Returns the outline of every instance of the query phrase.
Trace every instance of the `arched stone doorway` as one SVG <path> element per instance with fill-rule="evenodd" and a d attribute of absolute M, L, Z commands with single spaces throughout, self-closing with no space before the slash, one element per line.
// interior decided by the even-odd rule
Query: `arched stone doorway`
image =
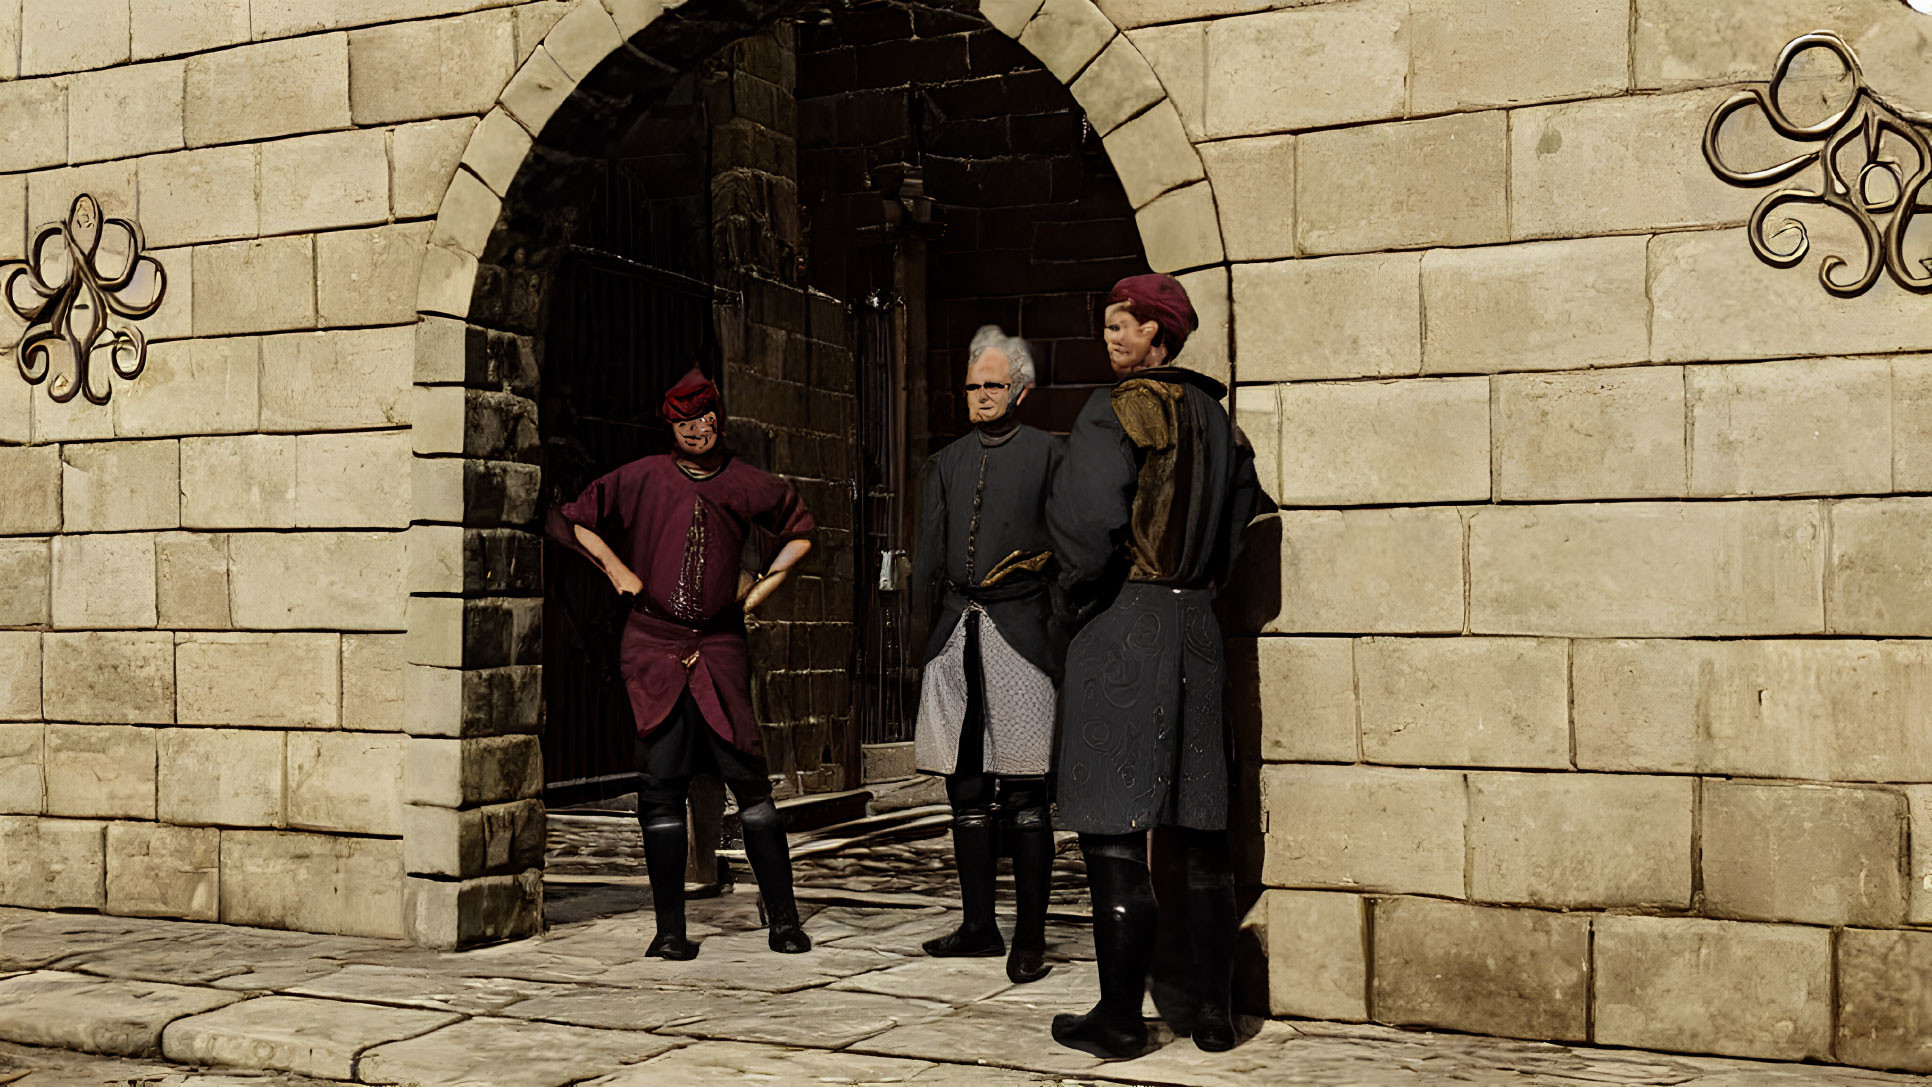
<path fill-rule="evenodd" d="M 1149 266 L 1183 274 L 1209 325 L 1190 353 L 1194 364 L 1226 374 L 1226 272 L 1210 188 L 1174 107 L 1138 50 L 1087 0 L 970 9 L 878 3 L 833 14 L 789 3 L 694 3 L 664 14 L 654 5 L 591 1 L 574 8 L 538 45 L 473 136 L 433 231 L 421 281 L 415 441 L 418 468 L 410 625 L 422 705 L 458 740 L 463 807 L 478 842 L 436 871 L 410 871 L 415 917 L 454 917 L 457 931 L 419 934 L 436 942 L 471 942 L 534 929 L 539 895 L 527 816 L 492 818 L 511 782 L 536 772 L 544 699 L 545 608 L 539 516 L 547 489 L 565 489 L 649 449 L 648 419 L 662 385 L 694 361 L 722 379 L 738 448 L 755 463 L 794 478 L 829 530 L 791 602 L 753 635 L 764 668 L 758 699 L 774 767 L 804 791 L 858 784 L 852 641 L 866 630 L 867 591 L 889 523 L 902 515 L 908 465 L 948 436 L 952 406 L 937 394 L 975 324 L 995 320 L 1052 345 L 1038 420 L 1068 419 L 1092 381 L 1093 296 L 1119 275 Z M 605 329 L 605 348 L 643 333 L 655 348 L 617 366 L 632 376 L 618 412 L 635 440 L 582 442 L 584 398 L 612 389 L 583 358 L 559 358 L 559 321 L 581 320 L 589 299 L 575 291 L 560 305 L 556 285 L 599 261 L 655 291 L 694 298 L 700 315 L 648 303 L 640 319 Z M 694 133 L 707 152 L 701 188 L 655 190 L 706 209 L 689 242 L 710 252 L 667 268 L 674 246 L 620 253 L 598 245 L 626 232 L 594 213 L 630 162 L 667 159 Z M 976 51 L 989 85 L 1024 97 L 974 118 L 917 89 L 957 49 L 970 79 Z M 1109 221 L 1128 245 L 1107 246 L 1108 228 L 1041 241 L 1043 218 L 1017 207 L 1060 208 L 1060 226 Z M 889 458 L 855 438 L 871 414 L 899 435 Z M 1010 118 L 1061 113 L 1083 120 L 1075 127 L 1016 133 Z M 864 49 L 900 51 L 903 77 L 857 67 Z M 545 438 L 575 439 L 588 453 L 564 472 Z M 1030 185 L 1039 197 L 1002 206 L 996 194 Z M 954 238 L 926 228 L 934 203 Z M 901 504 L 853 500 L 874 487 Z M 549 730 L 564 743 L 555 698 Z M 660 210 L 658 236 L 681 212 Z M 597 793 L 595 772 L 570 779 Z"/>

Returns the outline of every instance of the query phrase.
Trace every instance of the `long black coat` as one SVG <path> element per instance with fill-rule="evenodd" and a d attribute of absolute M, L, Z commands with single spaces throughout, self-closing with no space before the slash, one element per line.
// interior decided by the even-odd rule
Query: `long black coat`
<path fill-rule="evenodd" d="M 1231 760 L 1224 711 L 1225 657 L 1211 598 L 1236 558 L 1241 532 L 1262 499 L 1250 447 L 1240 441 L 1220 401 L 1226 388 L 1211 378 L 1176 366 L 1144 371 L 1090 398 L 1074 425 L 1064 466 L 1049 503 L 1049 519 L 1065 595 L 1084 624 L 1073 638 L 1067 656 L 1057 763 L 1059 822 L 1067 830 L 1123 835 L 1163 824 L 1210 830 L 1226 828 Z"/>

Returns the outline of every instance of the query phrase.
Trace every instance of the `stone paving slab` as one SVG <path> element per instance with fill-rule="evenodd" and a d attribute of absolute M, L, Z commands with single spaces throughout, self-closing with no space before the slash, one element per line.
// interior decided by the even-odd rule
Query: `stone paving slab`
<path fill-rule="evenodd" d="M 139 981 L 112 980 L 59 971 L 41 971 L 16 976 L 0 982 L 0 1039 L 16 1043 L 126 1056 L 159 1056 L 163 1030 L 172 1021 L 210 1011 L 240 999 L 238 995 L 200 988 Z"/>
<path fill-rule="evenodd" d="M 868 993 L 822 990 L 774 995 L 750 991 L 695 991 L 682 1002 L 688 1014 L 659 1028 L 658 1032 L 702 1038 L 756 1042 L 819 1049 L 837 1049 L 905 1024 L 926 1021 L 953 1010 L 946 1004 Z"/>
<path fill-rule="evenodd" d="M 282 991 L 294 995 L 394 1005 L 470 1015 L 492 1015 L 528 998 L 576 991 L 576 985 L 493 977 L 454 977 L 419 968 L 406 969 L 354 963 L 330 974 L 285 987 Z"/>
<path fill-rule="evenodd" d="M 214 1071 L 187 1069 L 157 1061 L 77 1053 L 64 1050 L 26 1047 L 0 1042 L 0 1083 L 10 1087 L 128 1087 L 337 1087 L 329 1082 L 289 1074 L 224 1070 Z"/>
<path fill-rule="evenodd" d="M 558 1087 L 611 1073 L 672 1050 L 681 1042 L 640 1033 L 600 1030 L 510 1019 L 474 1018 L 411 1039 L 381 1045 L 363 1054 L 357 1065 L 357 1078 L 364 1084 L 410 1084 L 419 1087 Z"/>
<path fill-rule="evenodd" d="M 918 1059 L 938 1056 L 951 1059 L 974 1058 L 998 1067 L 1062 1075 L 1080 1075 L 1104 1063 L 1100 1059 L 1059 1045 L 1050 1035 L 1051 1016 L 1021 1004 L 990 1001 L 954 1011 L 947 1015 L 900 1026 L 851 1045 L 853 1052 Z M 961 1048 L 961 1039 L 978 1039 L 971 1047 Z"/>
<path fill-rule="evenodd" d="M 303 997 L 271 996 L 244 1001 L 210 1013 L 174 1022 L 162 1034 L 162 1050 L 169 1060 L 181 1063 L 289 1071 L 323 1078 L 353 1080 L 357 1056 L 376 1045 L 417 1036 L 459 1020 L 457 1015 Z"/>
<path fill-rule="evenodd" d="M 911 1083 L 917 1075 L 934 1068 L 929 1062 L 820 1052 L 804 1052 L 776 1047 L 729 1042 L 701 1042 L 594 1081 L 588 1087 L 658 1087 L 756 1083 L 763 1087 L 832 1087 L 838 1085 Z"/>
<path fill-rule="evenodd" d="M 867 992 L 941 1002 L 957 1006 L 986 1000 L 1014 986 L 1005 973 L 1004 956 L 995 958 L 915 959 L 833 983 L 829 989 Z"/>

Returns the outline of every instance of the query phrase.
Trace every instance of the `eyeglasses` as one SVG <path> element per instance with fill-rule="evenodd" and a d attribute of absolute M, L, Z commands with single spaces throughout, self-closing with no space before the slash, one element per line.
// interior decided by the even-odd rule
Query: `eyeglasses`
<path fill-rule="evenodd" d="M 984 390 L 993 392 L 1004 391 L 1011 387 L 1009 383 L 993 382 L 986 382 L 982 383 L 966 383 L 964 389 L 968 394 Z"/>

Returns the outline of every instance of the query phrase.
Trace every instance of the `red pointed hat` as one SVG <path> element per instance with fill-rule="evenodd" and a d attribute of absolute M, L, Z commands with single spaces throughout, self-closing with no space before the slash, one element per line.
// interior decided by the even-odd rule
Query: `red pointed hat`
<path fill-rule="evenodd" d="M 679 382 L 666 392 L 660 411 L 666 422 L 681 422 L 696 419 L 709 412 L 721 411 L 721 399 L 716 385 L 696 368 L 692 368 Z"/>
<path fill-rule="evenodd" d="M 1173 276 L 1164 274 L 1146 274 L 1126 278 L 1116 284 L 1107 298 L 1107 306 L 1129 302 L 1141 318 L 1154 320 L 1167 335 L 1171 345 L 1170 356 L 1178 353 L 1188 336 L 1198 328 L 1198 318 L 1184 288 Z"/>

